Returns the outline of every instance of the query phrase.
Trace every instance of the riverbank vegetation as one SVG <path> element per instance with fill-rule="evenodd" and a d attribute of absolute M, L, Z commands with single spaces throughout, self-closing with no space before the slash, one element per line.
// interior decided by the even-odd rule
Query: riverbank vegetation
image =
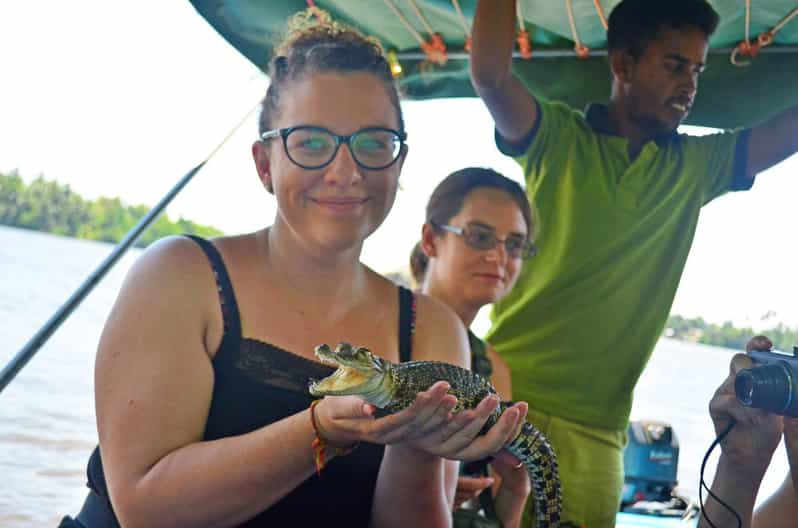
<path fill-rule="evenodd" d="M 747 342 L 752 336 L 761 334 L 769 337 L 777 349 L 788 352 L 792 352 L 794 346 L 798 345 L 798 327 L 789 327 L 779 323 L 770 328 L 755 331 L 751 328 L 735 328 L 731 322 L 727 321 L 721 325 L 708 323 L 701 318 L 690 319 L 677 315 L 673 315 L 668 318 L 663 336 L 687 341 L 723 347 L 743 351 Z"/>
<path fill-rule="evenodd" d="M 46 232 L 59 235 L 113 243 L 119 242 L 130 229 L 151 209 L 145 205 L 128 205 L 119 198 L 100 197 L 95 200 L 87 200 L 73 191 L 70 186 L 47 180 L 41 175 L 26 184 L 16 170 L 9 173 L 0 173 L 0 224 Z M 171 220 L 163 213 L 150 226 L 136 242 L 136 246 L 143 247 L 165 236 L 179 234 L 194 234 L 205 237 L 220 236 L 222 232 L 212 227 L 198 224 L 182 218 L 175 221 Z"/>

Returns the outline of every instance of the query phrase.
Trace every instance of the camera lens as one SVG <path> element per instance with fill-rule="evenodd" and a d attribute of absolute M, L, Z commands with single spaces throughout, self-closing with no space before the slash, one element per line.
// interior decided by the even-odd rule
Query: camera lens
<path fill-rule="evenodd" d="M 796 388 L 790 367 L 780 362 L 739 371 L 735 379 L 735 390 L 737 398 L 742 405 L 766 410 L 777 414 L 793 416 L 798 415 L 798 402 L 796 398 Z"/>

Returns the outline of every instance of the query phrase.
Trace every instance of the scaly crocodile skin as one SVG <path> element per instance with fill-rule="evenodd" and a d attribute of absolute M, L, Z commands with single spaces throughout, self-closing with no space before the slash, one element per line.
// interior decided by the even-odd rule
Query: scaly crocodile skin
<path fill-rule="evenodd" d="M 428 361 L 414 361 L 396 364 L 370 354 L 367 349 L 360 347 L 358 351 L 369 355 L 379 364 L 382 371 L 379 376 L 388 379 L 377 388 L 361 393 L 347 391 L 348 394 L 357 394 L 371 402 L 380 401 L 388 404 L 378 405 L 381 414 L 390 414 L 400 411 L 413 403 L 418 393 L 426 390 L 438 381 L 447 381 L 451 387 L 449 392 L 457 397 L 458 403 L 453 412 L 475 408 L 480 401 L 489 394 L 496 392 L 488 380 L 473 372 L 447 363 Z M 554 450 L 543 434 L 529 423 L 525 423 L 520 433 L 504 447 L 525 464 L 531 481 L 536 523 L 537 528 L 560 528 L 561 494 L 558 467 Z M 483 434 L 496 423 L 500 415 L 510 404 L 503 401 L 500 406 L 489 418 L 481 432 Z M 322 381 L 310 385 L 311 393 L 318 396 L 331 393 L 317 388 Z M 324 360 L 335 361 L 329 354 Z M 340 344 L 335 354 L 342 348 Z"/>

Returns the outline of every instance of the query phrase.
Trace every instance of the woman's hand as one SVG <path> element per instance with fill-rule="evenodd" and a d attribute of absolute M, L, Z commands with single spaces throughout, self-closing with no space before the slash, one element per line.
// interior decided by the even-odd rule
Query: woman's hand
<path fill-rule="evenodd" d="M 492 485 L 496 480 L 492 477 L 480 477 L 458 476 L 457 485 L 453 505 L 453 511 L 459 509 L 465 502 L 476 499 L 484 490 Z"/>
<path fill-rule="evenodd" d="M 494 502 L 497 515 L 505 528 L 515 528 L 520 526 L 527 498 L 531 490 L 531 485 L 526 466 L 522 465 L 517 458 L 505 451 L 501 451 L 491 463 L 491 468 L 500 479 L 500 483 L 496 491 Z"/>
<path fill-rule="evenodd" d="M 450 385 L 442 381 L 436 383 L 428 390 L 418 394 L 414 403 L 400 412 L 378 419 L 374 419 L 374 407 L 355 397 L 326 397 L 316 408 L 316 420 L 328 442 L 335 446 L 346 446 L 362 441 L 380 444 L 404 443 L 415 449 L 454 460 L 476 460 L 493 455 L 517 435 L 526 417 L 527 405 L 521 402 L 507 409 L 486 435 L 477 435 L 499 402 L 498 397 L 491 395 L 482 400 L 475 409 L 466 410 L 453 415 L 452 411 L 456 403 L 456 398 L 448 392 Z"/>
<path fill-rule="evenodd" d="M 733 420 L 737 423 L 721 443 L 722 453 L 735 468 L 737 472 L 743 473 L 749 477 L 760 479 L 764 473 L 780 440 L 782 431 L 782 417 L 760 409 L 742 406 L 737 400 L 734 385 L 736 376 L 739 371 L 754 366 L 749 357 L 743 354 L 738 354 L 732 359 L 729 375 L 716 392 L 709 404 L 710 413 L 718 436 Z M 769 348 L 769 340 L 758 337 L 748 342 L 747 351 L 757 348 Z"/>
<path fill-rule="evenodd" d="M 531 491 L 531 484 L 526 466 L 512 454 L 506 451 L 500 451 L 491 462 L 492 471 L 500 478 L 500 484 L 497 490 L 497 496 L 503 494 L 518 499 L 523 503 Z"/>
<path fill-rule="evenodd" d="M 405 440 L 412 434 L 436 429 L 453 420 L 451 412 L 457 401 L 453 395 L 448 394 L 449 384 L 445 382 L 437 382 L 428 390 L 418 394 L 414 403 L 403 411 L 375 420 L 375 407 L 354 396 L 326 396 L 316 407 L 316 422 L 326 440 L 332 445 L 339 446 L 349 445 L 362 441 L 380 444 L 398 443 Z"/>
<path fill-rule="evenodd" d="M 531 490 L 531 486 L 526 466 L 510 453 L 506 451 L 499 451 L 489 464 L 493 473 L 498 479 L 491 476 L 481 477 L 460 476 L 458 479 L 453 510 L 459 509 L 466 501 L 478 498 L 482 491 L 498 481 L 499 485 L 495 490 L 496 496 L 502 495 L 509 499 L 520 501 L 522 506 Z"/>
<path fill-rule="evenodd" d="M 479 434 L 485 423 L 498 406 L 499 398 L 495 395 L 490 395 L 481 401 L 476 408 L 462 411 L 454 415 L 449 421 L 437 424 L 429 423 L 420 429 L 408 433 L 401 441 L 416 449 L 453 460 L 469 461 L 478 460 L 494 455 L 516 436 L 525 420 L 528 407 L 525 402 L 518 403 L 504 411 L 497 422 L 483 435 Z"/>
<path fill-rule="evenodd" d="M 777 526 L 772 522 L 766 521 L 767 513 L 752 524 L 753 510 L 760 484 L 782 435 L 783 417 L 755 408 L 743 406 L 736 398 L 735 379 L 740 370 L 755 366 L 746 354 L 737 354 L 732 359 L 728 375 L 710 401 L 709 408 L 716 434 L 720 434 L 734 424 L 720 444 L 721 452 L 711 490 L 698 526 L 702 528 L 713 526 L 732 526 L 742 518 L 743 526 Z M 768 349 L 772 347 L 771 341 L 763 336 L 758 336 L 747 342 L 746 351 Z M 773 518 L 785 518 L 780 513 Z"/>

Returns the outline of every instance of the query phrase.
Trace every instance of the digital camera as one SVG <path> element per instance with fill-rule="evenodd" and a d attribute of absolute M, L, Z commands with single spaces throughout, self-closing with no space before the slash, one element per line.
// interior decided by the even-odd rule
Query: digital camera
<path fill-rule="evenodd" d="M 742 370 L 735 376 L 735 390 L 738 401 L 745 406 L 763 409 L 776 414 L 793 417 L 798 416 L 798 345 L 793 350 L 793 354 L 771 350 L 753 350 L 748 354 L 756 365 L 752 368 Z"/>

